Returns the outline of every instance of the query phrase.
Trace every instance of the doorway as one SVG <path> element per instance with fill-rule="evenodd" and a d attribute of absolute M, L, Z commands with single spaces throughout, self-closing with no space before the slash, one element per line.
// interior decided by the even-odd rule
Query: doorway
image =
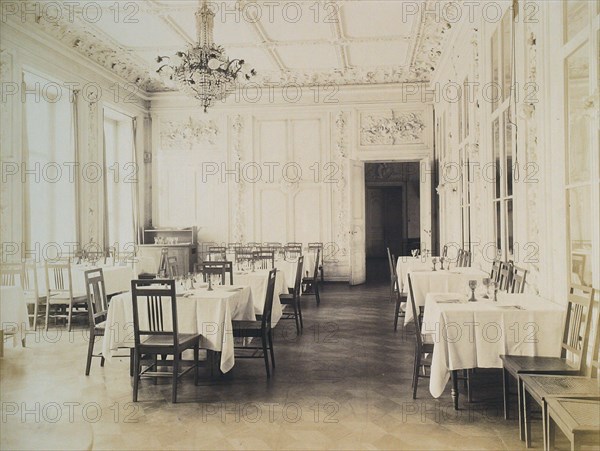
<path fill-rule="evenodd" d="M 380 282 L 389 279 L 389 270 L 387 258 L 387 247 L 395 256 L 410 255 L 410 249 L 420 248 L 420 195 L 419 162 L 400 162 L 396 163 L 365 163 L 365 190 L 366 248 L 367 282 Z"/>

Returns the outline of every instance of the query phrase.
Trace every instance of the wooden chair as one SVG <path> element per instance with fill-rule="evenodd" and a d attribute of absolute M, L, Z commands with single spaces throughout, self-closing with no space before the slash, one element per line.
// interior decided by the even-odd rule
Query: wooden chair
<path fill-rule="evenodd" d="M 25 262 L 23 273 L 24 274 L 23 285 L 25 300 L 28 305 L 28 312 L 30 311 L 30 305 L 31 307 L 32 313 L 28 313 L 31 322 L 31 326 L 35 332 L 36 329 L 37 331 L 38 319 L 42 318 L 46 315 L 40 311 L 40 303 L 46 303 L 45 308 L 48 308 L 46 301 L 46 296 L 40 294 L 39 290 L 38 275 L 37 276 L 38 265 L 34 262 Z"/>
<path fill-rule="evenodd" d="M 175 256 L 168 256 L 167 259 L 168 271 L 170 279 L 171 278 L 175 278 L 179 276 L 179 271 L 177 257 Z"/>
<path fill-rule="evenodd" d="M 590 365 L 587 365 L 586 352 L 582 353 L 582 376 L 558 375 L 542 375 L 526 374 L 520 376 L 523 393 L 523 409 L 522 414 L 524 421 L 526 446 L 531 447 L 531 426 L 530 399 L 534 400 L 542 409 L 542 418 L 544 449 L 547 449 L 548 439 L 547 402 L 549 398 L 564 397 L 594 397 L 600 399 L 600 386 L 598 380 L 598 373 L 600 369 L 600 332 L 598 328 L 600 317 L 600 311 L 598 311 L 592 328 L 588 328 L 588 335 L 594 328 L 596 332 Z"/>
<path fill-rule="evenodd" d="M 139 384 L 141 377 L 172 377 L 172 402 L 177 403 L 177 387 L 178 379 L 191 370 L 195 370 L 194 381 L 198 384 L 199 348 L 201 334 L 181 334 L 178 328 L 177 301 L 174 280 L 131 280 L 133 311 L 134 335 L 135 344 L 134 357 L 133 402 L 137 402 Z M 194 357 L 193 364 L 188 368 L 180 372 L 180 368 L 184 363 L 181 359 L 182 352 L 188 349 L 193 349 Z M 153 356 L 152 360 L 145 365 L 141 358 L 148 355 Z M 158 367 L 172 367 L 170 372 L 158 371 Z M 173 360 L 167 360 L 165 356 L 172 356 Z M 144 310 L 140 312 L 140 305 L 144 306 Z M 161 356 L 160 362 L 157 356 Z"/>
<path fill-rule="evenodd" d="M 309 276 L 303 277 L 302 282 L 304 289 L 304 295 L 311 294 L 315 295 L 317 307 L 320 305 L 320 298 L 318 278 L 318 267 L 315 262 L 314 268 L 313 276 L 311 277 Z M 314 262 L 318 261 L 320 256 L 320 250 L 317 250 L 316 258 Z"/>
<path fill-rule="evenodd" d="M 572 450 L 580 450 L 583 445 L 597 446 L 600 441 L 600 399 L 593 399 L 552 398 L 547 401 L 547 422 L 549 431 L 548 434 L 547 450 L 554 450 L 554 443 L 555 429 L 558 428 L 563 432 L 570 442 Z"/>
<path fill-rule="evenodd" d="M 226 273 L 229 272 L 230 274 L 230 285 L 233 285 L 233 276 L 232 263 L 225 261 L 219 262 L 215 261 L 213 262 L 203 262 L 198 265 L 199 272 L 202 273 L 204 282 L 208 282 L 208 278 L 216 275 L 221 277 L 221 285 L 226 285 Z"/>
<path fill-rule="evenodd" d="M 500 355 L 503 365 L 503 394 L 505 419 L 509 419 L 509 380 L 510 376 L 517 380 L 517 386 L 520 440 L 525 440 L 524 421 L 522 414 L 523 408 L 522 395 L 523 391 L 521 375 L 528 374 L 576 375 L 580 373 L 583 363 L 584 353 L 587 349 L 589 336 L 588 330 L 591 322 L 591 317 L 590 313 L 593 296 L 593 288 L 576 285 L 571 285 L 568 297 L 568 302 L 563 334 L 560 357 L 540 357 L 508 355 Z"/>
<path fill-rule="evenodd" d="M 318 265 L 320 276 L 321 283 L 325 282 L 324 281 L 324 247 L 323 243 L 319 242 L 315 242 L 311 243 L 308 243 L 308 251 L 313 252 L 316 257 L 317 250 L 320 250 L 320 261 L 315 260 L 315 265 Z"/>
<path fill-rule="evenodd" d="M 288 242 L 284 247 L 284 257 L 286 260 L 290 260 L 294 261 L 302 255 L 302 243 L 292 242 Z"/>
<path fill-rule="evenodd" d="M 250 247 L 240 247 L 235 249 L 235 260 L 239 271 L 241 265 L 245 264 L 249 265 L 252 264 L 254 257 L 253 249 Z"/>
<path fill-rule="evenodd" d="M 23 287 L 24 275 L 24 268 L 22 263 L 2 263 L 0 266 L 0 286 L 18 286 Z"/>
<path fill-rule="evenodd" d="M 490 279 L 492 282 L 499 283 L 501 266 L 501 261 L 496 259 L 492 262 L 492 266 L 490 274 Z"/>
<path fill-rule="evenodd" d="M 394 258 L 391 253 L 389 247 L 387 249 L 388 264 L 390 275 L 390 302 L 393 302 L 396 293 L 399 287 L 397 272 L 396 271 Z"/>
<path fill-rule="evenodd" d="M 275 255 L 273 251 L 253 251 L 253 259 L 256 269 L 269 269 L 269 270 L 274 268 Z"/>
<path fill-rule="evenodd" d="M 457 259 L 456 266 L 458 267 L 462 267 L 463 265 L 463 257 L 464 251 L 463 249 L 459 249 L 457 255 Z"/>
<path fill-rule="evenodd" d="M 207 249 L 209 250 L 208 251 L 207 256 L 209 261 L 226 261 L 227 259 L 226 253 L 228 249 L 224 246 L 212 246 Z"/>
<path fill-rule="evenodd" d="M 498 282 L 498 289 L 502 291 L 508 291 L 510 287 L 511 280 L 512 274 L 512 262 L 502 262 L 501 264 L 499 277 Z"/>
<path fill-rule="evenodd" d="M 47 304 L 46 309 L 45 330 L 48 330 L 49 320 L 50 316 L 57 318 L 66 318 L 68 322 L 68 331 L 71 332 L 72 318 L 75 307 L 87 307 L 87 294 L 83 293 L 74 293 L 73 289 L 71 265 L 70 259 L 45 262 L 46 294 Z M 58 307 L 59 312 L 51 315 L 51 306 Z M 66 312 L 61 311 L 64 306 Z"/>
<path fill-rule="evenodd" d="M 471 251 L 467 251 L 469 250 L 463 252 L 463 254 L 462 259 L 463 257 L 462 267 L 471 267 L 472 261 L 472 255 Z"/>
<path fill-rule="evenodd" d="M 242 321 L 236 320 L 232 321 L 233 327 L 233 334 L 235 338 L 261 338 L 261 347 L 253 346 L 243 346 L 236 346 L 235 349 L 242 350 L 249 350 L 254 351 L 249 355 L 236 355 L 236 358 L 263 358 L 266 366 L 267 378 L 271 377 L 269 361 L 269 352 L 271 359 L 271 365 L 274 370 L 275 364 L 271 319 L 274 292 L 276 273 L 277 269 L 272 269 L 269 273 L 262 316 L 260 320 L 252 321 Z M 256 351 L 262 350 L 262 355 Z"/>
<path fill-rule="evenodd" d="M 398 319 L 405 317 L 405 309 L 402 308 L 401 304 L 404 303 L 406 307 L 407 298 L 406 293 L 401 292 L 399 279 L 397 274 L 396 263 L 396 257 L 390 253 L 390 249 L 387 247 L 388 260 L 390 275 L 390 301 L 395 300 L 395 306 L 394 331 L 397 330 Z"/>
<path fill-rule="evenodd" d="M 103 337 L 105 333 L 105 328 L 108 305 L 102 268 L 97 268 L 84 272 L 88 304 L 89 328 L 90 331 L 85 375 L 89 375 L 92 361 L 92 357 L 101 357 L 101 367 L 104 367 L 105 359 L 102 354 L 93 354 L 94 346 L 96 337 Z"/>
<path fill-rule="evenodd" d="M 303 265 L 304 258 L 302 255 L 298 260 L 294 286 L 292 294 L 280 294 L 279 296 L 281 305 L 288 305 L 292 307 L 293 312 L 283 312 L 282 319 L 294 319 L 296 324 L 297 334 L 300 334 L 303 328 L 303 324 L 300 300 Z"/>
<path fill-rule="evenodd" d="M 416 399 L 419 378 L 430 378 L 426 373 L 425 367 L 431 367 L 431 359 L 434 348 L 434 343 L 426 343 L 423 339 L 421 328 L 420 314 L 417 310 L 414 299 L 414 295 L 412 285 L 410 274 L 408 274 L 408 284 L 410 295 L 410 302 L 413 315 L 413 322 L 415 329 L 415 350 L 413 371 L 412 386 L 413 391 L 412 398 Z M 421 368 L 423 368 L 423 374 L 421 374 Z"/>
<path fill-rule="evenodd" d="M 510 278 L 510 282 L 509 293 L 523 293 L 525 288 L 525 282 L 526 278 L 527 270 L 523 269 L 513 266 L 512 269 L 512 274 Z"/>

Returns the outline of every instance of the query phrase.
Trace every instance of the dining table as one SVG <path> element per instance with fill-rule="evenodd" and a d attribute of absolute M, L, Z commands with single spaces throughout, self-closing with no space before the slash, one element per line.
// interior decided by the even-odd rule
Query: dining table
<path fill-rule="evenodd" d="M 469 301 L 470 297 L 463 292 L 449 293 L 427 293 L 421 331 L 426 341 L 434 343 L 430 374 L 430 391 L 433 397 L 437 398 L 441 396 L 449 379 L 452 378 L 452 388 L 451 393 L 455 409 L 458 409 L 458 393 L 457 372 L 464 369 L 483 368 L 502 368 L 501 355 L 538 356 L 559 357 L 561 345 L 561 334 L 556 331 L 562 331 L 565 312 L 565 308 L 534 294 L 514 294 L 499 292 L 496 301 L 480 293 L 475 296 L 475 301 Z"/>
<path fill-rule="evenodd" d="M 107 265 L 87 264 L 71 264 L 72 286 L 74 297 L 82 296 L 86 296 L 85 277 L 85 272 L 94 269 L 102 268 L 103 272 L 106 294 L 111 295 L 118 293 L 129 291 L 131 286 L 131 281 L 134 277 L 133 268 L 129 265 L 122 265 L 118 264 L 114 265 L 106 264 Z M 46 289 L 45 269 L 42 265 L 38 270 L 38 287 L 40 295 L 45 297 Z"/>
<path fill-rule="evenodd" d="M 25 347 L 25 339 L 26 333 L 30 328 L 27 306 L 23 289 L 19 286 L 0 286 L 0 327 L 4 334 L 9 334 L 20 337 L 21 344 Z"/>
<path fill-rule="evenodd" d="M 431 293 L 459 292 L 465 294 L 469 292 L 469 281 L 474 280 L 477 282 L 478 286 L 482 286 L 483 279 L 489 278 L 489 273 L 477 268 L 469 267 L 455 267 L 450 269 L 438 270 L 434 271 L 430 268 L 416 268 L 408 270 L 405 277 L 404 286 L 407 293 L 407 306 L 410 306 L 411 298 L 411 294 L 408 288 L 408 275 L 410 273 L 414 297 L 415 305 L 418 313 L 420 308 L 425 306 L 426 294 Z M 413 314 L 412 309 L 408 307 L 405 314 L 405 325 L 410 323 L 413 319 Z"/>
<path fill-rule="evenodd" d="M 219 368 L 224 374 L 233 368 L 235 361 L 234 353 L 233 320 L 255 320 L 254 298 L 250 286 L 246 285 L 212 286 L 210 291 L 206 284 L 200 284 L 199 288 L 184 290 L 178 285 L 177 304 L 178 329 L 180 333 L 201 334 L 201 347 L 221 353 Z M 120 348 L 134 348 L 134 338 L 132 297 L 131 291 L 113 296 L 108 309 L 105 330 L 102 346 L 103 355 L 109 363 L 118 353 Z M 165 328 L 173 327 L 169 309 L 165 309 L 166 313 Z M 146 317 L 144 310 L 144 303 L 140 303 L 140 320 Z"/>
<path fill-rule="evenodd" d="M 407 273 L 412 270 L 419 270 L 424 271 L 432 269 L 433 265 L 432 259 L 435 258 L 439 261 L 440 257 L 420 255 L 415 257 L 411 256 L 398 256 L 396 263 L 396 271 L 400 285 L 400 291 L 404 292 L 408 289 L 405 284 Z M 448 269 L 451 262 L 444 262 L 444 269 Z M 440 269 L 441 265 L 438 263 L 436 268 Z"/>
<path fill-rule="evenodd" d="M 288 288 L 293 289 L 294 287 L 296 275 L 298 258 L 280 258 L 275 260 L 275 268 L 285 273 Z M 302 277 L 314 277 L 315 257 L 312 253 L 304 253 L 303 256 L 304 256 L 302 272 Z"/>
<path fill-rule="evenodd" d="M 251 289 L 255 314 L 262 315 L 266 298 L 266 293 L 268 281 L 269 270 L 250 270 L 246 271 L 234 271 L 234 284 L 239 285 L 247 286 Z M 271 318 L 271 322 L 273 327 L 278 323 L 282 316 L 282 307 L 280 302 L 279 295 L 288 293 L 288 285 L 285 272 L 277 270 L 276 274 Z"/>

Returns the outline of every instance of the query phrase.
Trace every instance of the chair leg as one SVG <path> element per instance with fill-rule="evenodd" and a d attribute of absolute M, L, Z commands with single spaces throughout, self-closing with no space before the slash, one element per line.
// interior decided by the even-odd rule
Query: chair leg
<path fill-rule="evenodd" d="M 90 372 L 92 358 L 95 339 L 95 336 L 92 330 L 90 333 L 88 348 L 88 351 L 86 365 L 85 375 L 88 376 Z"/>
<path fill-rule="evenodd" d="M 295 323 L 296 323 L 297 334 L 299 335 L 300 333 L 300 327 L 298 310 L 297 303 L 297 299 L 294 299 L 294 301 L 292 305 L 293 306 Z"/>
<path fill-rule="evenodd" d="M 502 371 L 503 381 L 503 398 L 504 412 L 504 416 L 505 420 L 509 420 L 509 382 L 510 374 L 504 367 Z"/>
<path fill-rule="evenodd" d="M 556 425 L 552 418 L 551 417 L 547 411 L 547 418 L 546 418 L 548 430 L 548 436 L 547 447 L 545 451 L 549 451 L 554 450 L 555 446 L 556 429 Z"/>
<path fill-rule="evenodd" d="M 543 441 L 543 448 L 544 450 L 548 449 L 548 434 L 547 413 L 547 404 L 545 400 L 546 399 L 542 399 L 542 419 Z"/>
<path fill-rule="evenodd" d="M 302 331 L 303 328 L 303 320 L 301 306 L 301 299 L 299 296 L 297 300 L 298 308 L 298 312 L 300 323 L 300 327 Z"/>
<path fill-rule="evenodd" d="M 48 299 L 46 307 L 45 322 L 45 331 L 48 331 L 49 322 L 50 304 Z"/>
<path fill-rule="evenodd" d="M 313 289 L 315 293 L 317 306 L 321 305 L 320 304 L 320 297 L 318 283 L 315 282 Z"/>
<path fill-rule="evenodd" d="M 270 367 L 268 359 L 267 338 L 266 334 L 263 334 L 261 338 L 262 345 L 263 351 L 264 359 L 267 375 L 267 379 L 271 378 L 270 377 Z"/>
<path fill-rule="evenodd" d="M 134 373 L 134 363 L 135 359 L 134 354 L 134 348 L 130 348 L 130 377 L 133 377 Z"/>
<path fill-rule="evenodd" d="M 531 448 L 531 406 L 529 401 L 528 403 L 528 395 L 523 383 L 519 381 L 520 388 L 522 392 L 523 420 L 524 424 L 525 444 L 527 448 Z"/>
<path fill-rule="evenodd" d="M 275 367 L 274 349 L 273 346 L 273 333 L 271 329 L 270 329 L 268 333 L 269 345 L 271 359 L 271 363 L 273 370 Z"/>
<path fill-rule="evenodd" d="M 413 388 L 413 399 L 416 399 L 418 385 L 419 373 L 420 364 L 421 356 L 420 352 L 417 352 L 415 356 L 415 366 L 413 376 L 414 383 Z"/>
<path fill-rule="evenodd" d="M 133 356 L 134 363 L 133 386 L 133 402 L 137 402 L 138 398 L 139 379 L 140 367 L 140 357 L 138 351 L 134 349 Z"/>
<path fill-rule="evenodd" d="M 33 321 L 33 325 L 32 326 L 34 331 L 38 330 L 37 329 L 37 320 L 39 304 L 39 299 L 36 299 L 34 305 Z"/>
<path fill-rule="evenodd" d="M 397 331 L 398 320 L 399 316 L 400 306 L 400 297 L 398 296 L 396 300 L 395 310 L 394 327 L 394 331 Z"/>
<path fill-rule="evenodd" d="M 194 363 L 195 367 L 194 376 L 194 384 L 198 386 L 199 374 L 199 341 L 194 347 Z"/>
<path fill-rule="evenodd" d="M 177 385 L 179 369 L 179 361 L 180 357 L 178 353 L 175 353 L 173 357 L 173 368 L 172 385 L 173 383 L 172 390 L 172 403 L 176 403 L 177 401 Z"/>
<path fill-rule="evenodd" d="M 68 308 L 69 308 L 68 317 L 68 332 L 71 332 L 71 325 L 73 308 L 73 304 L 71 303 Z"/>
<path fill-rule="evenodd" d="M 521 441 L 525 440 L 524 418 L 523 411 L 523 405 L 524 405 L 522 393 L 522 385 L 518 375 L 517 376 L 517 387 L 518 409 L 519 431 L 519 436 Z"/>

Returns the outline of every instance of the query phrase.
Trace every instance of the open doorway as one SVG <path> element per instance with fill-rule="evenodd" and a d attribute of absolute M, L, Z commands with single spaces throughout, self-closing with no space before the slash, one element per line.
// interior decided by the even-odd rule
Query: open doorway
<path fill-rule="evenodd" d="M 404 162 L 388 163 L 379 162 L 365 164 L 366 257 L 367 282 L 376 282 L 389 279 L 389 272 L 387 258 L 387 247 L 395 256 L 410 255 L 410 250 L 420 248 L 420 185 L 419 162 Z"/>

